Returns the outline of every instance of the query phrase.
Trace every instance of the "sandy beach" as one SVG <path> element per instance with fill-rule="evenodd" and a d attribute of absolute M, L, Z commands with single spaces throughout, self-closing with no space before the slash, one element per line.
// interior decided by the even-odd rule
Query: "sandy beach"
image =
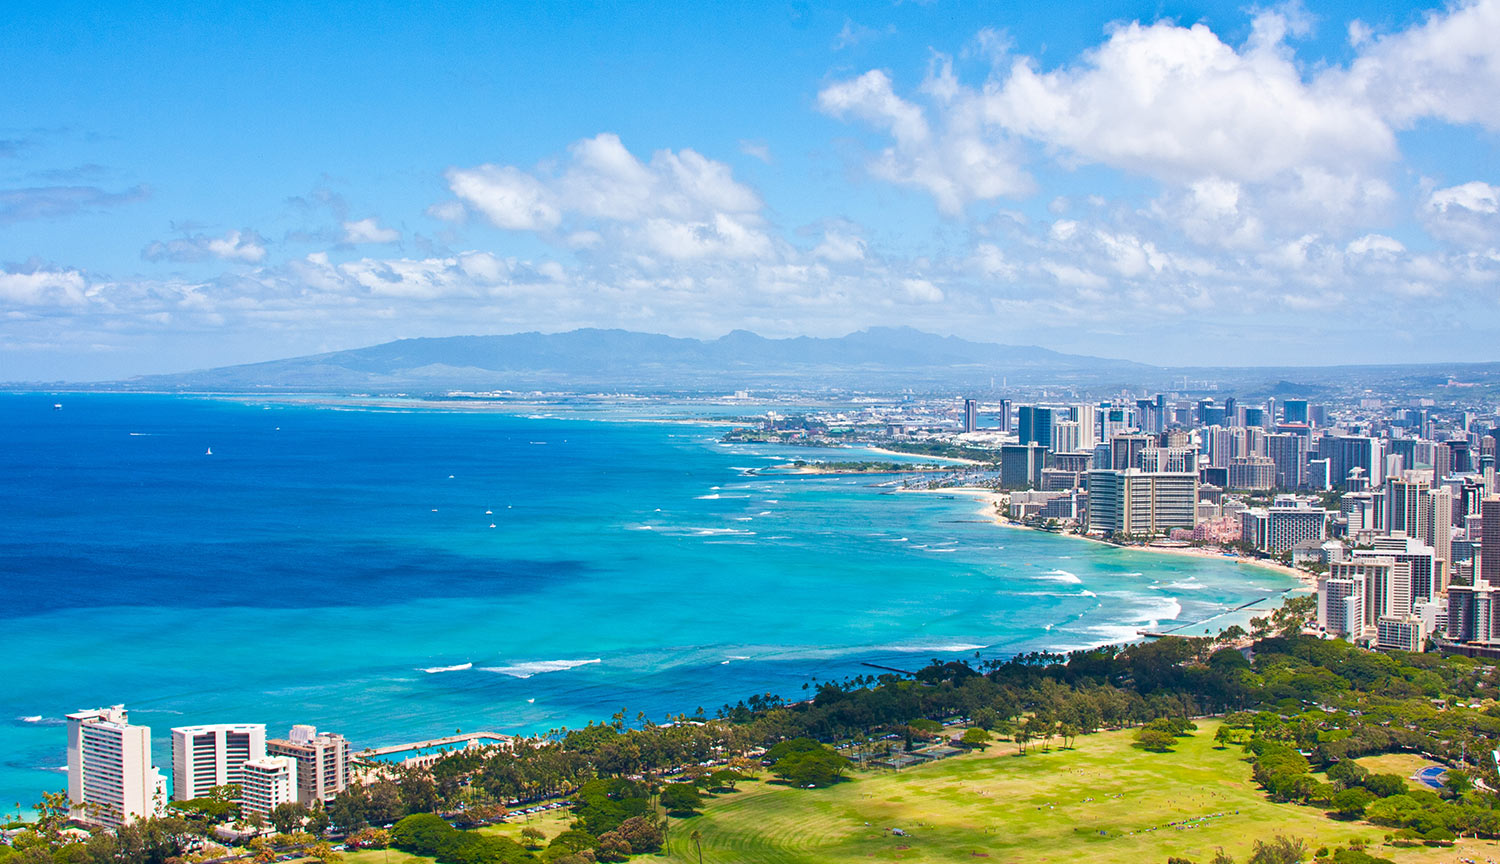
<path fill-rule="evenodd" d="M 1305 587 L 1296 590 L 1298 594 L 1316 590 L 1317 576 L 1310 572 L 1287 566 L 1275 561 L 1251 558 L 1225 553 L 1217 548 L 1185 546 L 1119 546 L 1087 535 L 1058 532 L 1045 532 L 1118 548 L 1128 551 L 1232 561 L 1239 565 L 1269 570 L 1297 580 Z M 988 517 L 998 525 L 1018 530 L 1042 530 L 1009 520 L 999 509 L 1007 499 L 1006 494 L 993 488 L 959 486 L 933 489 L 901 489 L 903 493 L 959 495 L 972 498 L 983 504 L 977 512 Z"/>

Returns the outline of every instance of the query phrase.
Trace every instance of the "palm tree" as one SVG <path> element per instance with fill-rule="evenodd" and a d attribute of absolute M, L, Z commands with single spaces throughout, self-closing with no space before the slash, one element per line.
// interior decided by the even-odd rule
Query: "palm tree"
<path fill-rule="evenodd" d="M 690 836 L 697 850 L 698 862 L 702 864 L 701 835 L 700 830 L 694 829 Z"/>

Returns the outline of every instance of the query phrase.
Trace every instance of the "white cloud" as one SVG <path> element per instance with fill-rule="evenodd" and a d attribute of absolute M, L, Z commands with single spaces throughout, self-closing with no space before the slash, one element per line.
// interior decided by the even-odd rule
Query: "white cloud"
<path fill-rule="evenodd" d="M 1360 54 L 1348 73 L 1348 88 L 1379 108 L 1383 114 L 1402 127 L 1426 117 L 1453 123 L 1481 125 L 1491 130 L 1500 129 L 1500 113 L 1496 109 L 1496 94 L 1500 92 L 1500 42 L 1494 35 L 1500 32 L 1500 0 L 1469 0 L 1429 14 L 1423 23 L 1405 30 L 1372 38 L 1367 27 L 1351 28 L 1351 37 L 1358 35 Z"/>
<path fill-rule="evenodd" d="M 941 303 L 944 299 L 944 292 L 930 281 L 926 279 L 914 278 L 909 278 L 902 281 L 902 289 L 905 296 L 909 301 L 919 303 Z"/>
<path fill-rule="evenodd" d="M 1500 212 L 1500 188 L 1480 181 L 1472 181 L 1458 186 L 1435 190 L 1428 198 L 1427 207 L 1432 212 L 1447 213 L 1451 210 L 1466 210 L 1474 213 L 1493 214 Z"/>
<path fill-rule="evenodd" d="M 1433 190 L 1428 196 L 1419 215 L 1430 233 L 1443 240 L 1469 248 L 1494 248 L 1500 245 L 1500 187 L 1480 181 L 1472 181 L 1460 185 Z"/>
<path fill-rule="evenodd" d="M 743 153 L 769 165 L 774 161 L 767 141 L 742 139 L 739 143 L 739 149 Z"/>
<path fill-rule="evenodd" d="M 1405 252 L 1406 247 L 1401 243 L 1393 238 L 1378 234 L 1367 234 L 1349 243 L 1346 248 L 1346 252 L 1351 256 L 1394 256 Z"/>
<path fill-rule="evenodd" d="M 818 94 L 819 110 L 836 118 L 853 117 L 889 134 L 894 143 L 872 159 L 868 168 L 872 174 L 893 183 L 920 188 L 932 195 L 943 213 L 956 217 L 967 203 L 1025 194 L 1033 188 L 1032 180 L 1020 169 L 1013 147 L 985 117 L 979 98 L 957 86 L 946 60 L 938 58 L 923 87 L 937 103 L 943 124 L 937 132 L 930 127 L 924 108 L 897 96 L 885 71 L 873 70 L 855 78 L 828 86 Z"/>
<path fill-rule="evenodd" d="M 813 257 L 837 263 L 858 261 L 864 258 L 866 253 L 866 243 L 862 238 L 837 231 L 830 231 L 824 234 L 822 242 L 812 250 Z"/>
<path fill-rule="evenodd" d="M 7 304 L 30 307 L 50 306 L 55 307 L 76 307 L 85 304 L 87 286 L 83 274 L 76 270 L 58 270 L 39 269 L 28 272 L 8 272 L 0 269 L 0 300 Z"/>
<path fill-rule="evenodd" d="M 344 232 L 343 242 L 350 244 L 390 244 L 399 242 L 401 238 L 400 232 L 394 229 L 381 227 L 375 218 L 371 217 L 354 221 L 345 221 L 342 226 Z"/>
<path fill-rule="evenodd" d="M 1076 64 L 1044 72 L 1029 57 L 1015 60 L 1006 79 L 987 87 L 986 111 L 999 125 L 1041 142 L 1079 161 L 1100 163 L 1176 183 L 1189 183 L 1207 178 L 1259 183 L 1306 166 L 1343 167 L 1384 162 L 1395 154 L 1394 137 L 1372 108 L 1318 81 L 1306 82 L 1280 42 L 1286 20 L 1269 12 L 1257 17 L 1256 35 L 1240 50 L 1224 43 L 1204 24 L 1182 27 L 1169 22 L 1118 26 L 1103 45 L 1089 52 Z"/>
<path fill-rule="evenodd" d="M 266 256 L 265 240 L 253 230 L 230 230 L 220 238 L 200 234 L 163 241 L 155 241 L 144 248 L 141 253 L 143 258 L 150 261 L 196 262 L 212 258 L 253 264 L 261 262 Z"/>

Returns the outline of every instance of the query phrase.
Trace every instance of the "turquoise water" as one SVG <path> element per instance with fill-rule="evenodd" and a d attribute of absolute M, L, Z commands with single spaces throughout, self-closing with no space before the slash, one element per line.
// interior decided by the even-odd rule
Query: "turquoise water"
<path fill-rule="evenodd" d="M 169 727 L 204 722 L 266 722 L 274 735 L 299 722 L 345 733 L 359 746 L 385 745 L 465 731 L 538 732 L 626 711 L 658 718 L 768 692 L 795 699 L 810 681 L 870 672 L 863 662 L 913 669 L 929 658 L 1073 648 L 1131 638 L 1141 627 L 1196 622 L 1292 586 L 1283 576 L 1230 563 L 1130 553 L 1075 539 L 997 527 L 968 498 L 891 492 L 886 477 L 754 476 L 746 470 L 827 451 L 718 443 L 719 425 L 635 421 L 657 406 L 569 407 L 518 413 L 278 404 L 150 396 L 0 395 L 0 569 L 8 589 L 0 623 L 6 683 L 0 694 L 0 801 L 29 801 L 64 784 L 64 713 L 125 702 L 135 722 L 152 725 L 157 762 L 167 769 Z"/>

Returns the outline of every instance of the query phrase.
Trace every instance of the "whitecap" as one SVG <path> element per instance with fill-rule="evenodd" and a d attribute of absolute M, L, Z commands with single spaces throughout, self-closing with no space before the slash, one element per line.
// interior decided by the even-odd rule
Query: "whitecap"
<path fill-rule="evenodd" d="M 436 674 L 445 672 L 462 671 L 466 671 L 473 668 L 472 662 L 467 662 L 448 666 L 442 666 L 421 668 L 419 671 L 429 674 Z"/>
<path fill-rule="evenodd" d="M 41 715 L 31 715 L 29 716 L 25 716 L 18 718 L 21 722 L 33 724 L 40 723 L 43 721 L 44 717 Z"/>
<path fill-rule="evenodd" d="M 728 528 L 699 528 L 692 531 L 692 536 L 723 536 L 727 535 L 738 536 L 754 536 L 756 532 L 744 529 Z"/>
<path fill-rule="evenodd" d="M 601 658 L 576 660 L 549 660 L 525 662 L 507 666 L 489 667 L 482 667 L 481 671 L 497 673 L 523 679 L 539 674 L 569 670 L 581 666 L 601 663 Z"/>
<path fill-rule="evenodd" d="M 718 500 L 722 497 L 717 493 L 696 496 L 696 500 Z"/>
<path fill-rule="evenodd" d="M 1197 582 L 1195 577 L 1190 577 L 1188 580 L 1171 582 L 1165 587 L 1181 590 L 1205 590 L 1208 586 L 1202 583 Z"/>
<path fill-rule="evenodd" d="M 1065 570 L 1055 569 L 1037 577 L 1045 580 L 1069 584 L 1081 584 L 1081 580 L 1077 575 Z"/>
<path fill-rule="evenodd" d="M 640 525 L 638 526 L 627 526 L 627 530 L 638 531 L 650 531 L 655 529 L 650 525 Z"/>
<path fill-rule="evenodd" d="M 765 510 L 767 511 L 762 511 L 757 515 L 761 516 L 765 516 L 772 515 L 773 511 Z"/>

